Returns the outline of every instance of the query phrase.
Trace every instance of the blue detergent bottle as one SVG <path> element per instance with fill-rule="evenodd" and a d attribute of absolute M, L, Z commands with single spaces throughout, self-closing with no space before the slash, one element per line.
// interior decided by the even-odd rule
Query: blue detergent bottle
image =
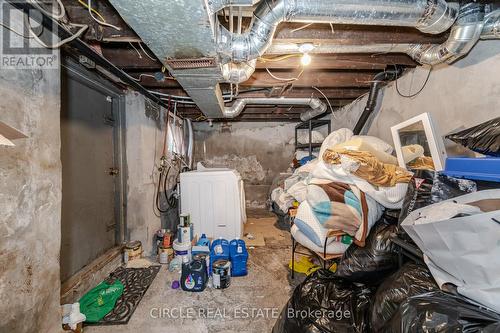
<path fill-rule="evenodd" d="M 225 239 L 219 238 L 219 239 L 212 241 L 211 247 L 210 250 L 210 264 L 209 271 L 211 274 L 212 270 L 212 266 L 214 262 L 221 259 L 225 260 L 229 260 L 230 258 L 229 241 Z"/>
<path fill-rule="evenodd" d="M 229 248 L 230 252 L 231 270 L 231 276 L 243 276 L 247 275 L 247 268 L 248 252 L 246 248 L 246 245 L 244 241 L 240 239 L 235 239 L 230 242 Z"/>

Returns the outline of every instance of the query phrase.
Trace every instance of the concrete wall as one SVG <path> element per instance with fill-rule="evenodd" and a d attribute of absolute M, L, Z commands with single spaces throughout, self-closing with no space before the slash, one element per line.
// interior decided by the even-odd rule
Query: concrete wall
<path fill-rule="evenodd" d="M 450 65 L 445 64 L 437 66 L 432 70 L 427 84 L 420 94 L 413 98 L 403 98 L 397 93 L 395 83 L 390 84 L 381 90 L 375 113 L 365 127 L 364 132 L 381 138 L 392 144 L 390 127 L 423 112 L 429 112 L 441 135 L 445 135 L 457 129 L 467 128 L 490 119 L 500 116 L 500 41 L 480 41 L 466 57 Z M 366 96 L 357 102 L 349 105 L 335 113 L 335 118 L 332 117 L 332 124 L 334 129 L 344 127 L 353 128 L 366 103 Z M 428 68 L 419 67 L 411 71 L 398 80 L 398 86 L 401 93 L 407 95 L 418 91 L 424 82 L 428 72 Z M 447 140 L 448 154 L 463 153 L 461 149 Z"/>
<path fill-rule="evenodd" d="M 131 92 L 126 95 L 126 153 L 127 175 L 127 207 L 126 211 L 127 219 L 127 239 L 132 240 L 141 240 L 146 256 L 152 253 L 154 233 L 161 228 L 161 220 L 154 212 L 155 187 L 158 177 L 158 164 L 162 153 L 163 135 L 160 118 L 155 120 L 156 115 L 146 114 L 145 97 L 135 92 Z"/>
<path fill-rule="evenodd" d="M 0 146 L 0 328 L 0 332 L 29 332 L 52 333 L 61 331 L 60 305 L 60 283 L 59 262 L 61 223 L 61 173 L 60 150 L 60 70 L 14 70 L 0 69 L 0 119 L 27 134 L 30 138 L 15 140 L 16 147 Z"/>
<path fill-rule="evenodd" d="M 201 162 L 208 167 L 225 167 L 236 169 L 241 175 L 244 181 L 247 206 L 252 207 L 264 207 L 274 178 L 281 172 L 286 172 L 292 162 L 294 150 L 294 145 L 288 143 L 294 136 L 294 124 L 266 123 L 262 122 L 250 123 L 214 123 L 212 128 L 205 122 L 195 124 L 195 162 Z"/>

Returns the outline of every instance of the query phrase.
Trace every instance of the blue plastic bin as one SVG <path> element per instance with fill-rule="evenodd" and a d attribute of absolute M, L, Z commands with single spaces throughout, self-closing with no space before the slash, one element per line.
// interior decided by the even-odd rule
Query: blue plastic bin
<path fill-rule="evenodd" d="M 212 242 L 210 249 L 210 264 L 209 271 L 211 274 L 212 270 L 212 266 L 215 261 L 222 259 L 226 260 L 230 260 L 230 256 L 229 241 L 225 239 L 220 238 L 213 241 Z"/>
<path fill-rule="evenodd" d="M 475 180 L 489 181 L 496 182 L 500 182 L 500 158 L 489 157 L 479 158 L 457 157 L 446 158 L 444 174 L 450 176 Z"/>

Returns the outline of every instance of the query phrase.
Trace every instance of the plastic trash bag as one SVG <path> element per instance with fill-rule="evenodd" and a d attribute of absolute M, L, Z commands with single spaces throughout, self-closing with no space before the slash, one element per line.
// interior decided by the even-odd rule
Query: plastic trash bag
<path fill-rule="evenodd" d="M 500 117 L 498 117 L 462 131 L 447 135 L 446 138 L 451 140 L 481 154 L 500 157 Z"/>
<path fill-rule="evenodd" d="M 354 244 L 351 245 L 344 254 L 338 265 L 336 275 L 354 282 L 360 282 L 368 284 L 378 284 L 389 275 L 398 269 L 398 255 L 392 242 L 391 238 L 395 236 L 397 227 L 389 217 L 383 216 L 375 225 L 366 239 L 365 247 L 359 247 Z"/>
<path fill-rule="evenodd" d="M 272 333 L 356 333 L 369 332 L 369 310 L 373 293 L 372 289 L 360 284 L 354 284 L 344 279 L 336 277 L 328 270 L 321 269 L 308 276 L 294 291 L 292 296 L 282 311 L 273 328 Z"/>
<path fill-rule="evenodd" d="M 107 315 L 114 307 L 118 298 L 120 298 L 124 291 L 124 286 L 118 279 L 111 283 L 104 281 L 102 282 L 88 292 L 79 300 L 80 306 L 80 310 L 86 317 L 86 323 L 94 323 L 99 321 Z"/>
<path fill-rule="evenodd" d="M 439 291 L 439 287 L 434 280 L 429 270 L 424 266 L 413 263 L 407 263 L 401 267 L 401 269 L 396 272 L 384 281 L 378 288 L 376 292 L 371 311 L 371 327 L 373 332 L 384 332 L 383 327 L 391 320 L 398 310 L 399 306 L 409 297 L 423 294 L 434 291 Z"/>
<path fill-rule="evenodd" d="M 404 200 L 399 219 L 400 223 L 413 211 L 426 206 L 449 199 L 477 191 L 477 186 L 474 181 L 465 179 L 451 177 L 437 172 L 426 170 L 416 170 L 412 179 L 409 184 L 407 192 Z"/>
<path fill-rule="evenodd" d="M 496 313 L 477 306 L 469 302 L 464 298 L 441 292 L 434 292 L 410 297 L 401 304 L 398 310 L 390 321 L 381 331 L 385 333 L 410 333 L 431 332 L 435 333 L 476 332 L 495 332 L 495 329 L 499 329 L 500 315 Z"/>

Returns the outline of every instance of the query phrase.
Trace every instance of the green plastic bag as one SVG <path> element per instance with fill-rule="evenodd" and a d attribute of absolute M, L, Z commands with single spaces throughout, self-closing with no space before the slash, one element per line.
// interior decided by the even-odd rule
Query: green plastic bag
<path fill-rule="evenodd" d="M 80 311 L 87 317 L 85 322 L 94 323 L 99 321 L 113 309 L 119 297 L 123 294 L 124 286 L 118 279 L 113 284 L 109 284 L 105 281 L 102 282 L 83 296 L 79 301 L 80 305 Z"/>

